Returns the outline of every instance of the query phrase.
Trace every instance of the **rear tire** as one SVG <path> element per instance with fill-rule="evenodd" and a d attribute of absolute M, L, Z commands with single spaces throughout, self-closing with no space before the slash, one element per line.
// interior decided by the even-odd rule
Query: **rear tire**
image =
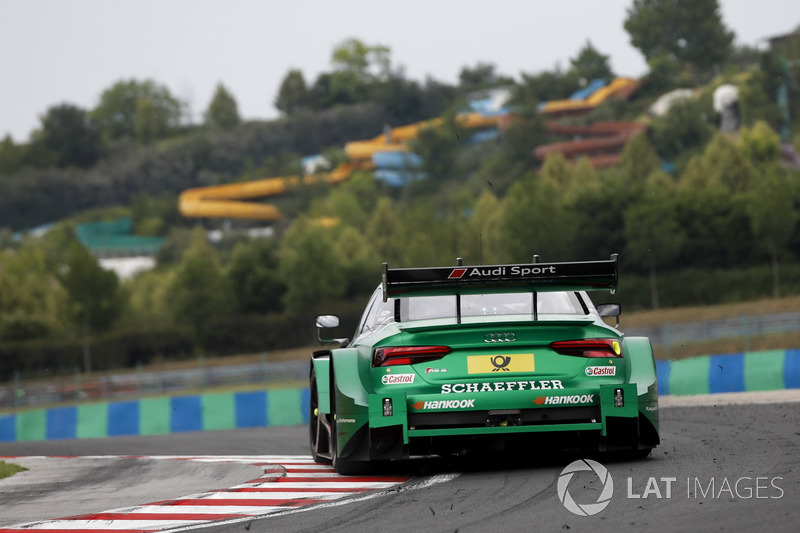
<path fill-rule="evenodd" d="M 654 448 L 645 448 L 641 449 L 633 450 L 629 453 L 629 457 L 633 459 L 640 460 L 644 459 L 649 456 L 653 449 Z"/>
<path fill-rule="evenodd" d="M 333 369 L 331 365 L 331 412 L 333 413 L 331 417 L 330 431 L 331 435 L 330 440 L 332 463 L 338 474 L 345 475 L 356 475 L 369 473 L 373 466 L 369 461 L 355 461 L 339 458 L 338 453 L 337 418 L 338 412 L 336 398 L 337 392 L 335 376 L 333 376 Z"/>
<path fill-rule="evenodd" d="M 315 462 L 323 464 L 331 464 L 331 459 L 321 455 L 319 453 L 326 443 L 330 449 L 331 437 L 331 431 L 325 427 L 330 427 L 326 422 L 325 415 L 319 413 L 319 398 L 317 389 L 315 372 L 312 365 L 309 386 L 310 395 L 309 408 L 309 433 L 311 454 Z"/>

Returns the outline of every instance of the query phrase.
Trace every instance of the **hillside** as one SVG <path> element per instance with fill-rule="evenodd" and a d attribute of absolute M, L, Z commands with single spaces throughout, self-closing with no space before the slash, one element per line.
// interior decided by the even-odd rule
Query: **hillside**
<path fill-rule="evenodd" d="M 519 79 L 498 75 L 491 66 L 466 70 L 458 85 L 411 81 L 399 72 L 352 79 L 349 93 L 322 84 L 298 100 L 288 88 L 281 96 L 282 117 L 274 121 L 242 121 L 229 104 L 201 125 L 177 122 L 173 99 L 165 97 L 151 123 L 133 110 L 112 107 L 121 92 L 145 100 L 164 95 L 155 82 L 122 81 L 109 88 L 95 110 L 56 105 L 44 115 L 42 130 L 27 143 L 0 142 L 0 228 L 0 318 L 0 379 L 116 369 L 156 363 L 287 350 L 312 344 L 311 317 L 321 312 L 340 314 L 347 329 L 355 326 L 365 299 L 379 279 L 381 261 L 394 266 L 452 265 L 459 256 L 468 264 L 522 263 L 538 253 L 545 262 L 606 258 L 619 252 L 621 285 L 616 296 L 632 323 L 679 322 L 717 304 L 758 303 L 723 308 L 734 317 L 745 308 L 795 305 L 800 288 L 800 171 L 795 161 L 800 121 L 798 83 L 787 83 L 788 101 L 774 99 L 782 51 L 732 50 L 722 68 L 699 69 L 675 62 L 638 80 L 616 75 L 589 42 L 568 70 L 521 75 Z M 128 237 L 132 247 L 150 251 L 151 270 L 123 280 L 97 262 L 130 253 L 117 239 Z M 128 235 L 107 235 L 107 228 L 124 228 Z M 289 74 L 291 88 L 301 85 L 295 73 Z M 48 223 L 43 233 L 22 231 Z M 800 73 L 789 70 L 787 80 L 800 79 Z M 222 86 L 217 98 L 231 103 Z"/>

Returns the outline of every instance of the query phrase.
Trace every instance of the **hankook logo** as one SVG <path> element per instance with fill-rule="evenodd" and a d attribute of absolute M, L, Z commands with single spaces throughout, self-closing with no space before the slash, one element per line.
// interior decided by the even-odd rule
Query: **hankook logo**
<path fill-rule="evenodd" d="M 484 341 L 488 343 L 493 343 L 512 342 L 516 341 L 516 337 L 515 333 L 490 333 L 485 335 Z"/>

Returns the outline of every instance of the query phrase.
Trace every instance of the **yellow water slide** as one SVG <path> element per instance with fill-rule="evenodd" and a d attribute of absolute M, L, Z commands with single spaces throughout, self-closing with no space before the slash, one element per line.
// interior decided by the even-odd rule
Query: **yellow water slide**
<path fill-rule="evenodd" d="M 417 138 L 421 130 L 442 125 L 443 119 L 438 118 L 395 128 L 372 139 L 347 143 L 344 150 L 349 160 L 328 173 L 311 174 L 303 177 L 295 176 L 268 178 L 254 181 L 188 189 L 179 196 L 179 210 L 183 216 L 193 218 L 231 218 L 270 221 L 279 220 L 282 216 L 280 210 L 272 204 L 246 200 L 266 199 L 284 194 L 290 190 L 302 185 L 314 185 L 324 181 L 335 184 L 348 179 L 355 170 L 369 170 L 373 168 L 372 155 L 379 151 L 408 151 L 407 142 Z M 478 113 L 466 113 L 456 116 L 456 124 L 465 129 L 472 129 L 497 126 L 502 117 L 498 116 L 485 116 Z"/>
<path fill-rule="evenodd" d="M 296 176 L 269 178 L 247 182 L 188 189 L 179 196 L 179 208 L 182 216 L 194 218 L 230 218 L 271 221 L 282 219 L 282 214 L 278 208 L 271 204 L 245 200 L 266 199 L 284 194 L 288 191 L 301 185 L 314 185 L 324 181 L 336 183 L 347 179 L 356 168 L 365 168 L 364 164 L 358 165 L 349 162 L 342 164 L 330 173 L 314 174 L 302 177 Z"/>
<path fill-rule="evenodd" d="M 609 98 L 616 95 L 626 98 L 629 93 L 639 86 L 639 82 L 636 79 L 620 77 L 615 79 L 608 85 L 599 89 L 593 93 L 588 98 L 581 100 L 571 100 L 571 99 L 546 102 L 541 111 L 543 114 L 552 114 L 571 113 L 587 111 L 606 101 Z"/>

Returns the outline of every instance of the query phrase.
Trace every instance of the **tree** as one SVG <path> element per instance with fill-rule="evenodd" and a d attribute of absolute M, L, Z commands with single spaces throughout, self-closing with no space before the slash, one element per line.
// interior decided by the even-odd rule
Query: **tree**
<path fill-rule="evenodd" d="M 495 64 L 479 62 L 473 67 L 462 67 L 459 73 L 459 88 L 464 92 L 469 92 L 507 85 L 513 85 L 514 79 L 496 73 L 496 68 Z"/>
<path fill-rule="evenodd" d="M 0 341 L 25 341 L 45 338 L 63 330 L 63 317 L 61 312 L 65 307 L 65 291 L 54 279 L 46 261 L 45 254 L 41 247 L 26 246 L 18 250 L 7 248 L 0 252 Z"/>
<path fill-rule="evenodd" d="M 781 155 L 781 140 L 779 135 L 764 121 L 757 121 L 751 128 L 746 127 L 742 129 L 740 139 L 743 155 L 756 165 L 779 162 Z"/>
<path fill-rule="evenodd" d="M 365 231 L 367 239 L 376 250 L 381 260 L 394 264 L 409 264 L 404 262 L 404 255 L 405 251 L 403 226 L 398 213 L 398 207 L 388 197 L 382 197 L 376 202 Z"/>
<path fill-rule="evenodd" d="M 11 137 L 8 133 L 0 143 L 0 176 L 6 175 L 10 175 L 18 171 L 23 165 L 26 154 L 25 145 L 16 145 Z"/>
<path fill-rule="evenodd" d="M 632 6 L 628 8 L 624 28 L 629 33 L 632 45 L 641 51 L 647 60 L 665 54 L 672 56 L 683 62 L 704 70 L 723 63 L 731 53 L 734 33 L 726 28 L 721 17 L 718 0 L 634 0 Z"/>
<path fill-rule="evenodd" d="M 535 253 L 540 254 L 547 261 L 565 260 L 573 243 L 575 225 L 560 207 L 552 199 L 555 193 L 552 181 L 543 182 L 532 174 L 527 174 L 514 183 L 501 203 L 500 211 L 502 215 L 499 223 L 497 239 L 499 246 L 505 254 L 497 259 L 504 261 L 524 262 Z M 556 155 L 556 159 L 564 156 Z"/>
<path fill-rule="evenodd" d="M 302 109 L 312 107 L 311 94 L 301 71 L 296 69 L 291 69 L 286 75 L 282 81 L 276 97 L 274 103 L 275 108 L 286 115 L 290 116 Z"/>
<path fill-rule="evenodd" d="M 82 167 L 91 167 L 98 159 L 101 152 L 101 139 L 98 126 L 90 117 L 87 111 L 75 105 L 66 103 L 51 107 L 40 118 L 42 128 L 34 133 L 32 142 L 37 144 L 52 156 L 54 165 L 62 168 L 71 166 Z"/>
<path fill-rule="evenodd" d="M 587 39 L 587 42 L 574 59 L 570 59 L 571 68 L 570 71 L 575 74 L 578 78 L 587 82 L 597 79 L 609 80 L 615 76 L 609 64 L 609 56 L 601 54 Z"/>
<path fill-rule="evenodd" d="M 119 280 L 114 272 L 103 269 L 96 260 L 76 239 L 70 244 L 66 254 L 66 260 L 59 268 L 59 280 L 67 295 L 69 310 L 69 317 L 74 326 L 78 329 L 83 340 L 84 372 L 92 372 L 91 350 L 91 334 L 110 327 L 121 313 L 123 301 L 119 286 Z"/>
<path fill-rule="evenodd" d="M 323 311 L 314 307 L 320 303 L 336 301 L 344 296 L 346 288 L 345 270 L 338 260 L 331 229 L 322 227 L 308 218 L 301 217 L 292 224 L 281 243 L 279 254 L 279 270 L 281 277 L 287 288 L 283 298 L 284 307 L 291 312 L 305 312 L 309 314 Z"/>
<path fill-rule="evenodd" d="M 280 278 L 278 270 L 278 255 L 274 245 L 271 241 L 262 239 L 251 243 L 238 243 L 234 249 L 230 265 L 227 270 L 227 276 L 236 297 L 239 312 L 246 313 L 256 313 L 260 314 L 283 311 L 281 299 L 286 289 Z"/>
<path fill-rule="evenodd" d="M 411 149 L 422 158 L 419 168 L 420 176 L 424 176 L 426 184 L 422 188 L 427 189 L 453 177 L 456 167 L 456 158 L 459 142 L 459 129 L 452 115 L 445 118 L 444 122 L 440 125 L 420 129 L 417 138 L 411 142 Z"/>
<path fill-rule="evenodd" d="M 331 60 L 334 69 L 329 78 L 328 93 L 332 96 L 334 103 L 355 103 L 367 99 L 372 85 L 388 78 L 391 73 L 390 48 L 380 45 L 368 45 L 358 39 L 352 38 L 346 40 L 334 49 Z"/>
<path fill-rule="evenodd" d="M 621 154 L 622 177 L 624 182 L 630 187 L 634 189 L 640 187 L 651 173 L 659 168 L 661 161 L 653 145 L 645 134 L 639 134 L 626 144 Z"/>
<path fill-rule="evenodd" d="M 647 194 L 643 200 L 632 205 L 625 215 L 624 232 L 626 243 L 626 255 L 634 263 L 649 270 L 652 309 L 659 309 L 660 305 L 657 283 L 657 269 L 661 266 L 672 263 L 679 254 L 686 236 L 679 225 L 676 217 L 674 188 L 668 175 L 657 170 L 648 177 L 646 185 Z"/>
<path fill-rule="evenodd" d="M 190 326 L 199 340 L 204 329 L 211 319 L 226 316 L 235 309 L 235 296 L 228 279 L 223 274 L 216 252 L 207 242 L 205 233 L 200 227 L 192 231 L 190 247 L 186 249 L 170 286 L 168 303 L 174 323 Z"/>
<path fill-rule="evenodd" d="M 729 194 L 736 194 L 748 191 L 755 178 L 753 164 L 744 156 L 744 152 L 727 135 L 717 132 L 706 146 L 702 153 L 691 158 L 680 178 L 679 184 L 682 188 L 697 191 L 709 188 L 722 187 Z"/>
<path fill-rule="evenodd" d="M 772 268 L 773 282 L 773 297 L 780 298 L 779 258 L 786 253 L 787 246 L 791 240 L 800 215 L 793 205 L 794 197 L 792 187 L 787 178 L 786 171 L 780 167 L 776 162 L 765 167 L 755 186 L 748 194 L 747 211 L 755 238 L 760 247 L 769 254 Z"/>
<path fill-rule="evenodd" d="M 668 160 L 673 160 L 678 157 L 687 155 L 688 151 L 702 149 L 714 134 L 714 128 L 708 121 L 708 117 L 712 116 L 713 112 L 709 100 L 704 98 L 696 99 L 686 98 L 673 103 L 668 112 L 663 116 L 654 118 L 651 125 L 653 141 L 659 154 Z"/>
<path fill-rule="evenodd" d="M 131 80 L 118 82 L 101 94 L 99 105 L 91 113 L 91 117 L 96 120 L 104 135 L 113 140 L 125 137 L 148 140 L 167 136 L 180 126 L 184 113 L 185 104 L 173 97 L 167 88 L 151 80 L 142 81 Z"/>
<path fill-rule="evenodd" d="M 382 45 L 368 45 L 358 39 L 351 38 L 346 40 L 335 48 L 332 54 L 331 62 L 334 68 L 334 73 L 350 73 L 360 82 L 368 82 L 387 78 L 391 71 L 390 48 Z"/>
<path fill-rule="evenodd" d="M 368 294 L 375 288 L 374 281 L 380 279 L 380 270 L 381 260 L 375 249 L 360 230 L 351 226 L 344 226 L 336 238 L 334 249 L 337 257 L 335 262 L 341 265 L 345 281 L 345 291 L 344 298 L 353 299 L 360 295 Z"/>
<path fill-rule="evenodd" d="M 236 100 L 223 84 L 219 83 L 216 88 L 214 95 L 207 109 L 204 114 L 204 118 L 206 125 L 227 130 L 231 129 L 239 125 L 241 121 Z"/>

